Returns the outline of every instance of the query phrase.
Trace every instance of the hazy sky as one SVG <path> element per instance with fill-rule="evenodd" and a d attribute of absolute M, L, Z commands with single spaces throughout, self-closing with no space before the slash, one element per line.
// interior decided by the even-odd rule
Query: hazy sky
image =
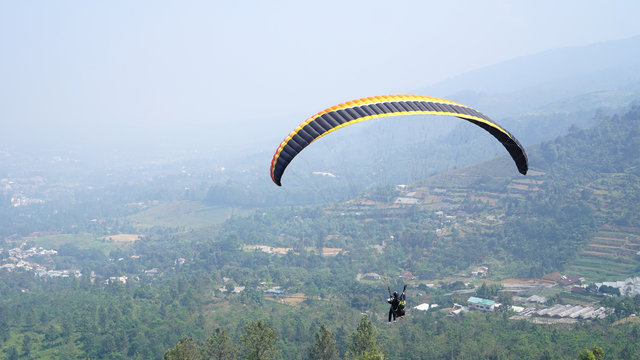
<path fill-rule="evenodd" d="M 333 104 L 359 97 L 392 93 L 404 93 L 474 69 L 517 57 L 557 48 L 625 38 L 640 34 L 640 1 L 337 1 L 151 1 L 1 1 L 0 6 L 0 116 L 4 137 L 22 138 L 30 132 L 53 143 L 73 141 L 77 137 L 96 140 L 103 134 L 129 142 L 132 138 L 169 143 L 175 139 L 211 139 L 211 143 L 222 143 L 244 132 L 276 145 L 284 135 L 307 116 Z M 283 136 L 272 137 L 265 129 L 272 127 Z"/>

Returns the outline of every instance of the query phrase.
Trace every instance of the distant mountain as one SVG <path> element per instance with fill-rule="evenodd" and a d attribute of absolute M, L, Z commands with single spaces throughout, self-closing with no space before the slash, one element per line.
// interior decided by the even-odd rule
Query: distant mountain
<path fill-rule="evenodd" d="M 495 117 L 499 117 L 531 111 L 546 104 L 587 93 L 608 90 L 626 91 L 638 94 L 640 87 L 640 35 L 628 39 L 599 43 L 587 46 L 562 48 L 528 56 L 524 56 L 456 76 L 434 85 L 418 89 L 419 93 L 446 97 L 479 108 Z"/>

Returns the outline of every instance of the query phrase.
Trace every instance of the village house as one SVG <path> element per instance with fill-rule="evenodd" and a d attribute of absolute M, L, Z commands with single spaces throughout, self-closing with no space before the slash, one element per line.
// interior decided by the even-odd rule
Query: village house
<path fill-rule="evenodd" d="M 556 284 L 561 280 L 562 280 L 562 274 L 558 272 L 554 272 L 554 273 L 547 274 L 542 277 L 542 279 L 543 281 L 551 283 L 555 285 Z"/>
<path fill-rule="evenodd" d="M 539 304 L 543 304 L 546 303 L 548 299 L 545 297 L 540 296 L 536 295 L 533 295 L 528 298 L 525 299 L 527 300 L 525 301 Z"/>
<path fill-rule="evenodd" d="M 158 274 L 159 270 L 158 268 L 151 268 L 153 269 L 145 270 L 144 272 L 145 274 L 150 275 L 154 275 Z"/>
<path fill-rule="evenodd" d="M 478 310 L 488 312 L 493 312 L 499 308 L 500 304 L 495 302 L 496 301 L 480 298 L 474 297 L 470 297 L 467 301 L 468 306 L 470 310 Z"/>
<path fill-rule="evenodd" d="M 380 275 L 376 273 L 371 272 L 363 275 L 361 279 L 364 280 L 374 280 L 376 281 L 381 279 L 381 277 Z"/>
<path fill-rule="evenodd" d="M 585 279 L 579 276 L 573 276 L 567 277 L 569 276 L 563 276 L 559 282 L 560 285 L 565 286 L 570 286 L 579 284 L 583 281 Z"/>
<path fill-rule="evenodd" d="M 486 276 L 488 271 L 488 267 L 484 266 L 482 266 L 474 269 L 471 273 L 472 276 Z"/>
<path fill-rule="evenodd" d="M 118 277 L 110 277 L 109 279 L 105 280 L 105 284 L 112 284 L 116 282 L 121 282 L 119 283 L 125 284 L 127 283 L 128 277 L 125 275 Z"/>
<path fill-rule="evenodd" d="M 11 271 L 15 269 L 16 265 L 15 264 L 11 264 L 7 263 L 7 264 L 2 265 L 1 264 L 0 269 L 6 269 L 7 271 Z"/>
<path fill-rule="evenodd" d="M 413 280 L 416 278 L 411 272 L 407 271 L 404 271 L 399 277 L 403 279 L 404 281 Z"/>
<path fill-rule="evenodd" d="M 405 197 L 399 197 L 395 200 L 394 204 L 399 205 L 416 205 L 420 203 L 420 200 L 415 198 Z"/>
<path fill-rule="evenodd" d="M 448 312 L 448 313 L 446 316 L 451 318 L 456 317 L 462 312 L 466 312 L 469 310 L 467 309 L 466 309 L 462 306 L 460 304 L 454 303 L 453 310 Z"/>
<path fill-rule="evenodd" d="M 285 291 L 280 289 L 276 287 L 272 288 L 267 290 L 265 290 L 265 294 L 266 293 L 273 295 L 281 295 L 285 293 Z"/>
<path fill-rule="evenodd" d="M 434 308 L 438 305 L 436 304 L 431 305 L 428 303 L 423 303 L 419 305 L 414 307 L 414 309 L 421 311 L 427 311 L 431 308 Z"/>

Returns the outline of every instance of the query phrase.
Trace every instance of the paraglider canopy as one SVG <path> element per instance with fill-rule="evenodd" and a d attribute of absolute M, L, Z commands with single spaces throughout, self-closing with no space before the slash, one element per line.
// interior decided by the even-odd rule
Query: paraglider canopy
<path fill-rule="evenodd" d="M 426 114 L 454 116 L 468 121 L 484 129 L 501 142 L 513 159 L 520 173 L 524 175 L 528 172 L 528 161 L 526 153 L 518 140 L 502 127 L 485 115 L 467 106 L 443 99 L 419 95 L 388 95 L 363 98 L 339 104 L 324 110 L 310 117 L 293 130 L 279 145 L 271 161 L 270 176 L 276 185 L 281 186 L 281 178 L 289 163 L 307 146 L 322 136 L 348 125 L 374 118 L 405 115 Z"/>

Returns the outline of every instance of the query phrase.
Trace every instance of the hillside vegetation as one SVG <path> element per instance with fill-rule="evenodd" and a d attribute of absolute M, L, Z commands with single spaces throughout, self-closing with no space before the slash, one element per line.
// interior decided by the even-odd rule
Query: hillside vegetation
<path fill-rule="evenodd" d="M 174 227 L 181 214 L 143 210 L 129 223 L 124 216 L 75 228 L 91 241 L 107 242 L 108 247 L 86 246 L 70 241 L 43 261 L 57 268 L 78 267 L 83 276 L 76 278 L 35 277 L 29 270 L 0 271 L 0 349 L 9 358 L 43 358 L 143 359 L 178 353 L 186 348 L 198 350 L 217 329 L 225 330 L 233 347 L 246 346 L 247 332 L 257 326 L 274 330 L 274 354 L 282 358 L 299 358 L 313 347 L 316 333 L 324 323 L 333 335 L 337 354 L 356 351 L 359 335 L 376 338 L 376 349 L 390 358 L 574 358 L 583 349 L 597 345 L 614 358 L 632 358 L 638 351 L 640 325 L 629 320 L 613 327 L 610 323 L 640 309 L 638 299 L 601 299 L 547 290 L 553 301 L 603 302 L 616 311 L 604 320 L 552 326 L 509 319 L 510 313 L 481 314 L 469 313 L 456 320 L 439 311 L 423 313 L 412 310 L 398 327 L 385 328 L 387 286 L 397 290 L 405 280 L 409 283 L 409 307 L 422 302 L 438 303 L 443 310 L 475 293 L 509 299 L 509 295 L 498 295 L 501 280 L 508 277 L 536 278 L 556 270 L 586 277 L 588 282 L 618 279 L 639 274 L 638 247 L 640 220 L 637 210 L 640 194 L 637 150 L 640 146 L 640 109 L 634 108 L 621 116 L 605 117 L 593 129 L 574 128 L 565 136 L 528 148 L 531 168 L 529 175 L 520 177 L 506 157 L 430 177 L 404 187 L 384 186 L 346 201 L 335 202 L 327 199 L 320 205 L 260 209 L 247 215 L 233 215 L 222 225 L 205 226 L 203 218 L 217 219 L 217 208 L 186 206 L 189 212 L 199 212 L 193 227 Z M 140 237 L 136 241 L 121 244 L 101 233 L 107 227 Z M 488 288 L 467 274 L 480 264 L 489 266 Z M 6 249 L 25 240 L 5 240 Z M 129 217 L 131 210 L 115 212 Z M 380 278 L 363 276 L 375 272 Z"/>

